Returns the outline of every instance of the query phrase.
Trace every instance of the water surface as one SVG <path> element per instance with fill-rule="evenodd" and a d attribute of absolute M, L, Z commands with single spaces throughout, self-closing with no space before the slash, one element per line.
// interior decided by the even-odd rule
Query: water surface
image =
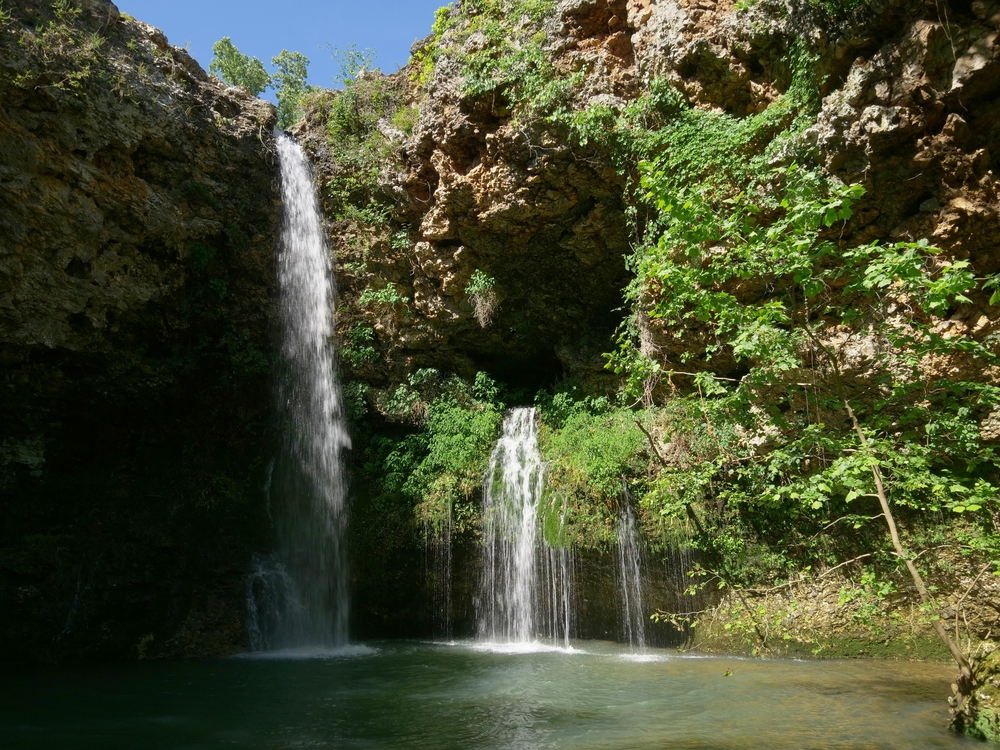
<path fill-rule="evenodd" d="M 669 749 L 940 748 L 982 747 L 948 732 L 946 702 L 952 670 L 948 666 L 886 662 L 812 662 L 699 658 L 651 649 L 639 657 L 618 645 L 576 641 L 571 649 L 491 647 L 480 644 L 439 644 L 392 642 L 334 650 L 315 649 L 219 660 L 78 667 L 0 675 L 0 747 L 18 749 L 129 748 L 136 749 L 269 748 L 480 748 Z"/>

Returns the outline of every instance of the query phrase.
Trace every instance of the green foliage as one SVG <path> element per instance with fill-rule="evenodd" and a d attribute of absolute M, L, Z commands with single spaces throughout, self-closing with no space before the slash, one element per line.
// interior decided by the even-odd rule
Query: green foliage
<path fill-rule="evenodd" d="M 462 67 L 465 93 L 470 96 L 498 96 L 514 110 L 517 117 L 545 117 L 566 106 L 572 98 L 573 91 L 583 80 L 583 71 L 567 74 L 556 70 L 546 49 L 546 40 L 542 24 L 555 8 L 554 0 L 477 0 L 462 3 L 456 12 L 449 7 L 438 10 L 434 31 L 434 40 L 417 53 L 415 79 L 424 84 L 440 56 L 446 54 L 456 59 Z"/>
<path fill-rule="evenodd" d="M 856 10 L 870 4 L 872 0 L 806 0 L 807 4 L 823 12 L 828 20 L 834 22 L 843 20 L 847 18 Z"/>
<path fill-rule="evenodd" d="M 320 116 L 324 118 L 329 141 L 339 167 L 328 185 L 329 196 L 334 200 L 336 216 L 342 220 L 353 220 L 366 226 L 383 226 L 389 222 L 390 203 L 379 187 L 380 175 L 386 164 L 394 158 L 395 147 L 379 124 L 386 119 L 404 133 L 411 131 L 416 118 L 416 109 L 406 105 L 406 81 L 389 78 L 378 73 L 372 73 L 350 83 L 343 91 L 325 95 L 316 103 Z"/>
<path fill-rule="evenodd" d="M 410 248 L 412 244 L 407 230 L 401 230 L 394 233 L 390 238 L 390 247 L 395 250 L 405 250 Z"/>
<path fill-rule="evenodd" d="M 99 33 L 86 31 L 78 24 L 83 10 L 70 0 L 58 0 L 52 6 L 52 16 L 47 22 L 41 23 L 33 30 L 24 29 L 17 32 L 17 42 L 26 65 L 13 79 L 14 86 L 25 90 L 47 88 L 79 94 L 85 84 L 99 74 L 105 61 L 105 40 Z M 3 21 L 3 26 L 13 28 L 8 13 Z"/>
<path fill-rule="evenodd" d="M 465 290 L 466 294 L 473 303 L 475 317 L 483 328 L 489 325 L 496 310 L 497 298 L 495 290 L 496 280 L 479 269 L 475 269 Z"/>
<path fill-rule="evenodd" d="M 670 126 L 691 109 L 684 95 L 664 79 L 658 78 L 652 80 L 647 91 L 624 106 L 620 112 L 605 104 L 592 104 L 581 110 L 562 109 L 553 113 L 549 119 L 567 128 L 571 141 L 581 146 L 596 145 L 603 149 L 619 171 L 627 175 L 634 170 L 638 161 L 663 153 L 672 131 Z"/>
<path fill-rule="evenodd" d="M 271 85 L 271 79 L 262 62 L 256 57 L 251 58 L 239 51 L 231 41 L 230 37 L 224 37 L 213 45 L 213 59 L 209 66 L 209 72 L 217 76 L 230 86 L 241 86 L 249 91 L 252 95 L 257 96 Z"/>
<path fill-rule="evenodd" d="M 378 437 L 369 454 L 370 458 L 364 473 L 378 484 L 378 494 L 385 499 L 396 497 L 410 504 L 418 522 L 431 533 L 439 533 L 447 526 L 453 526 L 460 532 L 469 528 L 477 516 L 474 496 L 479 490 L 503 416 L 504 405 L 497 401 L 498 391 L 495 384 L 482 372 L 472 385 L 454 378 L 442 382 L 436 370 L 422 370 L 412 374 L 408 386 L 402 386 L 394 396 L 397 408 L 411 409 L 414 403 L 424 402 L 419 430 L 400 438 Z M 426 394 L 437 393 L 423 401 Z"/>
<path fill-rule="evenodd" d="M 348 340 L 340 352 L 341 356 L 355 368 L 376 362 L 379 354 L 373 345 L 375 340 L 375 332 L 373 328 L 363 323 L 357 323 L 351 329 L 348 335 Z"/>
<path fill-rule="evenodd" d="M 406 135 L 411 135 L 413 131 L 419 116 L 419 108 L 415 106 L 402 106 L 392 115 L 391 120 L 392 126 L 403 132 Z"/>
<path fill-rule="evenodd" d="M 736 583 L 772 576 L 784 563 L 779 550 L 793 545 L 802 553 L 821 556 L 831 540 L 822 530 L 841 524 L 864 534 L 879 534 L 872 471 L 877 466 L 893 504 L 909 512 L 979 514 L 984 525 L 997 508 L 996 449 L 981 440 L 978 425 L 1000 396 L 991 385 L 926 379 L 927 357 L 969 356 L 993 364 L 997 356 L 968 336 L 941 337 L 930 324 L 930 314 L 946 315 L 953 305 L 967 301 L 977 282 L 964 262 L 944 261 L 926 241 L 842 247 L 833 231 L 849 218 L 863 191 L 796 166 L 779 169 L 735 195 L 713 179 L 679 186 L 676 173 L 662 162 L 644 167 L 643 185 L 658 211 L 657 235 L 631 259 L 637 276 L 627 295 L 645 320 L 623 330 L 618 351 L 611 356 L 611 366 L 629 376 L 637 396 L 648 383 L 675 377 L 687 378 L 689 413 L 702 417 L 685 426 L 686 435 L 700 435 L 701 448 L 691 444 L 687 459 L 663 469 L 642 501 L 649 514 L 679 521 L 700 517 L 701 547 L 722 560 L 724 578 Z M 702 335 L 703 349 L 682 355 L 677 363 L 702 370 L 694 375 L 677 376 L 674 364 L 645 354 L 637 339 L 640 325 L 655 326 L 665 335 Z M 879 354 L 861 363 L 847 361 L 843 353 L 853 340 L 874 342 Z M 762 566 L 745 555 L 758 538 L 766 539 L 780 555 Z M 855 414 L 867 441 L 860 445 L 848 415 Z M 746 372 L 738 381 L 722 377 L 735 363 Z"/>
<path fill-rule="evenodd" d="M 1000 304 L 1000 274 L 995 274 L 984 282 L 983 286 L 984 290 L 994 290 L 991 295 L 989 303 L 992 307 Z"/>
<path fill-rule="evenodd" d="M 465 293 L 470 296 L 482 296 L 487 294 L 493 290 L 496 284 L 495 278 L 489 276 L 479 269 L 475 269 L 465 289 Z"/>
<path fill-rule="evenodd" d="M 433 40 L 428 44 L 418 49 L 411 60 L 415 71 L 411 78 L 421 87 L 425 85 L 433 71 L 436 62 L 441 54 L 440 42 L 445 33 L 451 29 L 455 23 L 454 2 L 439 8 L 435 11 L 435 18 L 432 28 Z"/>
<path fill-rule="evenodd" d="M 782 160 L 798 149 L 796 136 L 811 124 L 820 102 L 817 58 L 803 42 L 795 44 L 784 62 L 788 69 L 789 83 L 787 90 L 761 113 L 742 118 L 714 110 L 695 109 L 666 79 L 653 79 L 645 93 L 617 110 L 605 103 L 595 103 L 577 111 L 568 105 L 551 108 L 547 119 L 566 128 L 572 142 L 581 146 L 599 146 L 623 174 L 630 175 L 639 161 L 652 159 L 653 165 L 646 165 L 669 177 L 674 188 L 701 186 L 724 192 L 733 192 L 746 185 L 765 178 L 776 160 Z"/>
<path fill-rule="evenodd" d="M 272 364 L 268 356 L 251 342 L 235 334 L 229 333 L 222 338 L 220 343 L 228 353 L 233 373 L 242 378 L 248 378 L 265 374 L 271 371 Z"/>
<path fill-rule="evenodd" d="M 280 54 L 272 58 L 271 64 L 278 68 L 271 78 L 271 84 L 275 90 L 278 103 L 278 128 L 286 129 L 302 118 L 301 100 L 307 91 L 306 80 L 308 72 L 309 59 L 301 53 L 283 50 Z"/>
<path fill-rule="evenodd" d="M 191 263 L 195 270 L 202 271 L 206 269 L 215 258 L 217 251 L 214 247 L 200 243 L 192 243 L 189 248 Z"/>
<path fill-rule="evenodd" d="M 363 291 L 359 298 L 359 305 L 363 307 L 380 307 L 386 309 L 393 309 L 405 307 L 410 298 L 400 295 L 395 285 L 390 284 L 380 289 L 367 288 Z"/>
<path fill-rule="evenodd" d="M 522 115 L 545 116 L 566 105 L 583 79 L 583 71 L 566 75 L 555 68 L 545 47 L 545 35 L 540 25 L 555 6 L 551 0 L 484 0 L 473 4 L 466 12 L 472 14 L 467 28 L 470 34 L 483 34 L 486 41 L 481 50 L 469 54 L 464 61 L 465 92 L 469 95 L 483 95 L 498 92 Z"/>
<path fill-rule="evenodd" d="M 542 426 L 539 436 L 540 449 L 547 463 L 546 490 L 540 507 L 546 539 L 555 545 L 570 544 L 586 548 L 604 548 L 616 543 L 616 512 L 627 490 L 639 493 L 643 491 L 649 460 L 644 436 L 635 421 L 640 415 L 628 409 L 612 408 L 605 397 L 578 398 L 574 389 L 552 395 L 542 392 L 537 397 Z"/>
<path fill-rule="evenodd" d="M 365 419 L 369 412 L 367 397 L 370 389 L 368 385 L 360 382 L 349 382 L 342 387 L 346 414 L 352 425 L 352 432 L 356 434 L 365 426 Z"/>
<path fill-rule="evenodd" d="M 379 399 L 380 408 L 387 416 L 419 424 L 426 414 L 429 404 L 440 393 L 435 389 L 440 379 L 440 372 L 434 368 L 422 368 L 407 374 L 407 382 L 400 384 L 391 392 Z"/>
<path fill-rule="evenodd" d="M 376 52 L 370 49 L 359 50 L 356 44 L 352 43 L 347 47 L 341 48 L 331 45 L 329 47 L 332 57 L 339 67 L 339 75 L 335 80 L 342 84 L 347 89 L 355 84 L 359 74 L 372 71 Z"/>
<path fill-rule="evenodd" d="M 787 91 L 761 113 L 742 118 L 720 112 L 695 109 L 675 97 L 665 100 L 665 92 L 659 92 L 660 108 L 675 111 L 675 115 L 658 136 L 660 155 L 656 160 L 655 171 L 668 176 L 673 188 L 700 186 L 727 191 L 765 179 L 772 163 L 794 140 L 795 135 L 812 124 L 819 105 L 819 82 L 816 72 L 817 57 L 808 51 L 804 44 L 799 43 L 789 52 L 788 63 L 791 74 L 791 82 Z"/>
<path fill-rule="evenodd" d="M 877 571 L 871 566 L 866 566 L 863 570 L 859 584 L 841 588 L 838 598 L 838 605 L 842 607 L 846 604 L 854 602 L 857 606 L 852 615 L 854 622 L 870 626 L 875 624 L 884 613 L 887 598 L 897 590 L 896 584 L 890 580 L 878 580 Z"/>

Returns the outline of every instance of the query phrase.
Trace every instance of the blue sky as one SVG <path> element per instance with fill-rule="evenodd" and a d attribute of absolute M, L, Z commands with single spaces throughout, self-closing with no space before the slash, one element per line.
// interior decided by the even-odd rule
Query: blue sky
<path fill-rule="evenodd" d="M 386 72 L 393 72 L 408 60 L 410 44 L 430 33 L 435 10 L 448 0 L 288 0 L 278 3 L 270 0 L 115 0 L 119 10 L 162 30 L 173 45 L 189 46 L 190 52 L 206 70 L 212 59 L 211 44 L 227 35 L 241 52 L 259 58 L 271 70 L 270 59 L 284 49 L 299 51 L 310 59 L 309 84 L 331 87 L 338 68 L 327 50 L 318 48 L 329 43 L 342 48 L 352 44 L 377 51 L 376 65 Z"/>

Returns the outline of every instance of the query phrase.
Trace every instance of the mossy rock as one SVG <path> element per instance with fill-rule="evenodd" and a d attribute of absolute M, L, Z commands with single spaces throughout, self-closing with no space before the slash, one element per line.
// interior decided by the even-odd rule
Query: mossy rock
<path fill-rule="evenodd" d="M 983 740 L 1000 743 L 1000 651 L 994 651 L 982 660 L 976 668 L 977 685 L 969 699 L 963 716 L 956 717 L 955 723 L 957 728 L 966 735 Z"/>

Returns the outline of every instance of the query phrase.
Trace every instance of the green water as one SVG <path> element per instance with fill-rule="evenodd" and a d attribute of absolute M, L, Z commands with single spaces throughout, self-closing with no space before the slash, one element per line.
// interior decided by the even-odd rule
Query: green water
<path fill-rule="evenodd" d="M 627 650 L 611 644 L 579 642 L 573 652 L 498 653 L 466 644 L 442 645 L 394 642 L 355 648 L 349 655 L 323 658 L 252 658 L 67 668 L 0 675 L 0 747 L 9 750 L 94 748 L 111 749 L 292 748 L 572 748 L 581 750 L 619 748 L 733 749 L 756 748 L 948 748 L 982 746 L 947 732 L 946 699 L 952 670 L 945 666 L 901 663 L 761 661 L 680 656 L 662 650 L 643 662 L 628 658 Z"/>

